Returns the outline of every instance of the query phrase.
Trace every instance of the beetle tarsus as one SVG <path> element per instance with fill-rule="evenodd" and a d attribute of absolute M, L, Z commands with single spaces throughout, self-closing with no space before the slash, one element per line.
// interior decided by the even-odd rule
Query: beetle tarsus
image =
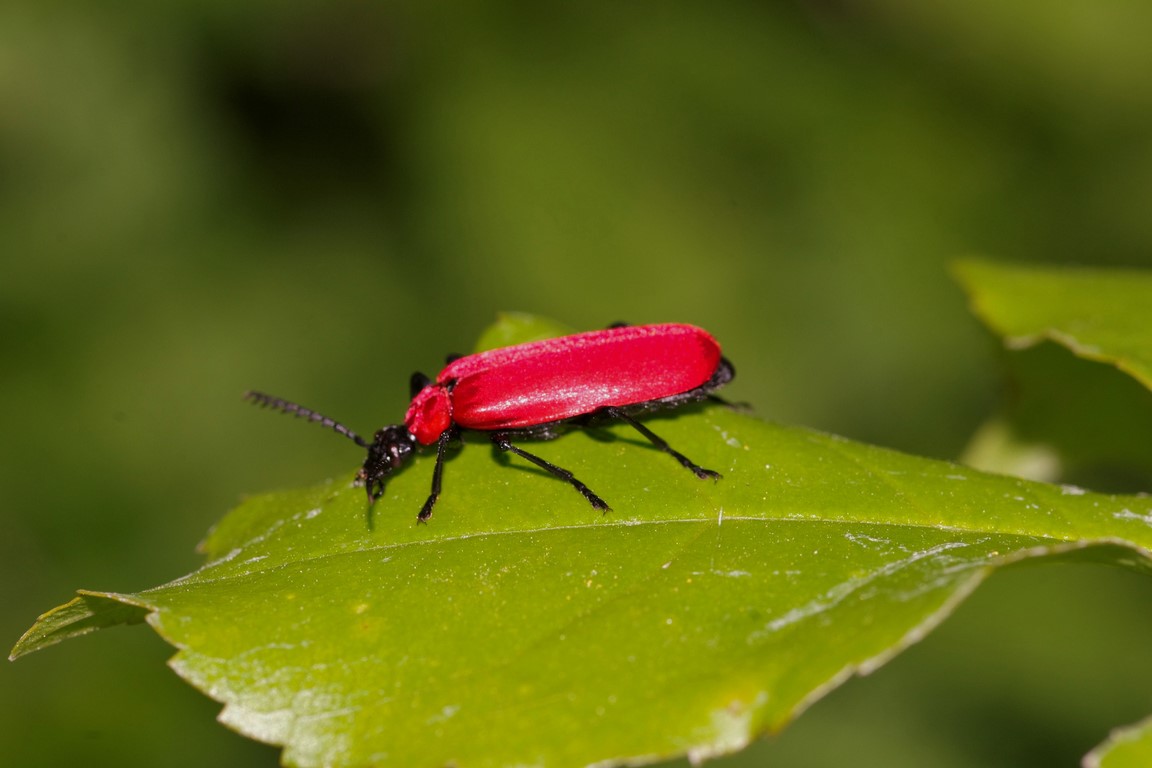
<path fill-rule="evenodd" d="M 422 524 L 427 522 L 427 520 L 431 517 L 433 509 L 438 499 L 439 495 L 438 493 L 433 493 L 428 497 L 417 516 L 417 522 Z"/>

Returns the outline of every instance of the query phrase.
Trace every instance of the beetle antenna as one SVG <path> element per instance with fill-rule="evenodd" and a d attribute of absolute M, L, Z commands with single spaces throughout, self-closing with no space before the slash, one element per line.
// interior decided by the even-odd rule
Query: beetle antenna
<path fill-rule="evenodd" d="M 247 391 L 243 398 L 262 407 L 270 407 L 281 412 L 305 419 L 311 422 L 317 422 L 350 439 L 363 448 L 369 448 L 369 443 L 341 423 L 298 404 L 255 391 Z"/>

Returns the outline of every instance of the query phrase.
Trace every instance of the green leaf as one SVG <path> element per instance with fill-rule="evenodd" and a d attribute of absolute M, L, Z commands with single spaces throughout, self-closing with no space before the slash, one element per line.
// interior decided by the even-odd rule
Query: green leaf
<path fill-rule="evenodd" d="M 1083 358 L 1109 363 L 1131 375 L 1148 388 L 1152 386 L 1152 272 L 1132 270 L 1107 270 L 1011 265 L 967 259 L 955 265 L 955 272 L 971 296 L 974 312 L 1012 347 L 1022 349 L 1046 339 L 1059 343 Z"/>
<path fill-rule="evenodd" d="M 1152 464 L 1152 400 L 1147 394 L 1152 382 L 1152 273 L 1128 270 L 1098 270 L 1008 265 L 966 260 L 954 269 L 970 296 L 974 310 L 992 331 L 1003 337 L 1008 349 L 1023 350 L 1006 361 L 1015 396 L 1005 415 L 985 425 L 976 435 L 966 457 L 976 465 L 1051 477 L 1090 478 L 1116 485 L 1125 482 L 1138 488 L 1147 488 Z M 1152 720 L 1119 731 L 1085 758 L 1084 765 L 1093 768 L 1120 768 L 1152 765 Z M 1053 344 L 1088 362 L 1104 362 L 1104 366 L 1079 362 Z"/>
<path fill-rule="evenodd" d="M 1152 430 L 1152 401 L 1147 390 L 1152 362 L 1152 273 L 1008 265 L 966 260 L 954 268 L 978 315 L 1015 352 L 1004 359 L 1012 396 L 1002 417 L 979 431 L 964 459 L 975 466 L 1050 480 L 1060 479 L 1117 489 L 1146 489 L 1152 481 L 1152 442 L 1146 438 Z"/>
<path fill-rule="evenodd" d="M 1152 764 L 1152 718 L 1130 727 L 1116 730 L 1105 743 L 1088 755 L 1084 761 L 1084 768 L 1146 768 Z"/>
<path fill-rule="evenodd" d="M 313 488 L 252 498 L 224 518 L 203 545 L 210 562 L 188 577 L 137 594 L 105 595 L 90 610 L 108 618 L 123 605 L 149 610 L 149 623 L 179 650 L 171 664 L 182 677 L 225 705 L 221 720 L 251 737 L 283 746 L 289 765 L 505 766 L 634 763 L 685 754 L 695 758 L 737 750 L 757 735 L 778 729 L 849 675 L 872 671 L 930 630 L 997 567 L 1043 556 L 1090 558 L 1152 571 L 1152 501 L 1142 497 L 1108 496 L 999 476 L 766 422 L 711 404 L 648 419 L 648 426 L 699 463 L 725 473 L 719 482 L 700 481 L 623 425 L 539 444 L 533 450 L 574 472 L 614 506 L 601 516 L 565 483 L 475 442 L 448 461 L 440 504 L 429 525 L 416 525 L 415 515 L 427 493 L 433 457 L 425 455 L 393 479 L 372 512 L 350 476 Z M 13 653 L 33 651 L 70 626 L 50 612 Z"/>
<path fill-rule="evenodd" d="M 10 656 L 10 660 L 68 639 L 109 627 L 123 624 L 128 625 L 143 622 L 152 608 L 150 605 L 134 601 L 123 595 L 81 590 L 76 598 L 41 615 L 35 624 L 19 641 Z"/>
<path fill-rule="evenodd" d="M 551 320 L 526 313 L 512 312 L 503 312 L 498 314 L 497 321 L 485 330 L 475 346 L 477 352 L 567 335 L 576 332 L 570 327 Z"/>

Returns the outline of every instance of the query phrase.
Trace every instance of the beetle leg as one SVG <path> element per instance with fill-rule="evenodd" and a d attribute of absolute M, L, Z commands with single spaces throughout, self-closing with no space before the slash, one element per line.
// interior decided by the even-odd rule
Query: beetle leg
<path fill-rule="evenodd" d="M 413 373 L 410 379 L 410 398 L 415 398 L 417 394 L 432 382 L 431 378 L 418 371 Z"/>
<path fill-rule="evenodd" d="M 443 469 L 447 447 L 454 434 L 454 429 L 447 429 L 440 436 L 438 440 L 436 461 L 433 472 L 431 492 L 418 515 L 418 522 L 426 522 L 430 516 L 441 492 L 441 485 Z"/>
<path fill-rule="evenodd" d="M 672 448 L 668 443 L 621 409 L 616 407 L 605 407 L 602 412 L 608 417 L 622 421 L 628 424 L 638 431 L 659 449 L 669 454 L 679 461 L 683 466 L 690 470 L 700 479 L 717 479 L 722 476 L 717 472 L 700 467 L 685 456 Z"/>
<path fill-rule="evenodd" d="M 704 398 L 709 402 L 723 406 L 738 413 L 752 413 L 754 409 L 751 403 L 745 401 L 733 402 L 722 397 L 713 394 L 709 394 Z"/>
<path fill-rule="evenodd" d="M 576 478 L 570 471 L 551 463 L 540 457 L 526 451 L 511 443 L 506 433 L 492 433 L 490 440 L 501 450 L 513 453 L 531 462 L 555 476 L 567 482 L 589 501 L 594 508 L 605 512 L 610 510 L 609 506 L 583 483 Z"/>

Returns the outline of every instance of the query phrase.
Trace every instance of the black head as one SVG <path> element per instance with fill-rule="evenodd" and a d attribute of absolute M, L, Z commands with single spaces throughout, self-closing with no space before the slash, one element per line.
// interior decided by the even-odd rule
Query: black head
<path fill-rule="evenodd" d="M 357 482 L 363 482 L 371 504 L 383 494 L 384 481 L 391 473 L 403 465 L 410 457 L 415 447 L 415 439 L 404 425 L 391 425 L 378 430 L 374 436 L 374 442 L 368 446 L 368 453 L 364 463 L 357 476 Z"/>

